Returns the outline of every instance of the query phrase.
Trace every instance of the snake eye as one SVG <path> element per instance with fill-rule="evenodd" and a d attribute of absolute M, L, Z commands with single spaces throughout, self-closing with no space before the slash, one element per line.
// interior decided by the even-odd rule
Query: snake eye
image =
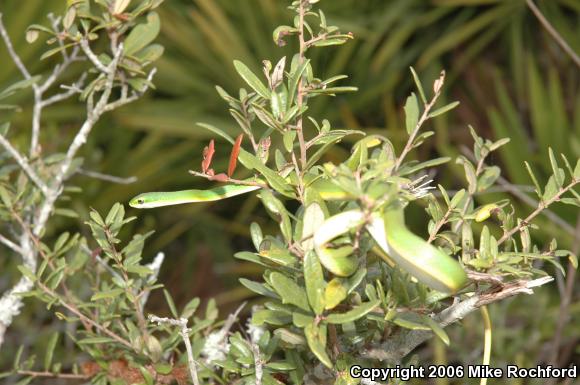
<path fill-rule="evenodd" d="M 144 204 L 144 200 L 142 199 L 138 199 L 137 202 L 139 204 Z"/>

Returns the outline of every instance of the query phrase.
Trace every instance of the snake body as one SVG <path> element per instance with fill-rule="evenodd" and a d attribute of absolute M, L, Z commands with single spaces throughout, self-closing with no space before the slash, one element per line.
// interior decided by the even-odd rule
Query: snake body
<path fill-rule="evenodd" d="M 314 233 L 314 247 L 321 263 L 325 268 L 336 276 L 347 277 L 357 271 L 359 261 L 351 245 L 332 245 L 334 240 L 364 226 L 380 248 L 395 262 L 420 282 L 438 291 L 453 294 L 466 285 L 467 279 L 465 272 L 459 262 L 412 232 L 405 226 L 403 206 L 395 203 L 379 212 L 373 214 L 370 219 L 365 217 L 362 211 L 357 209 L 339 213 L 326 219 Z M 170 192 L 152 192 L 140 194 L 132 199 L 129 204 L 131 207 L 144 209 L 183 204 L 215 201 L 259 190 L 261 185 L 224 185 L 215 188 L 204 190 L 186 190 Z M 319 179 L 311 184 L 324 200 L 344 200 L 350 196 L 327 180 Z"/>
<path fill-rule="evenodd" d="M 154 208 L 181 204 L 205 202 L 216 201 L 243 194 L 260 189 L 260 186 L 236 185 L 227 185 L 205 190 L 194 189 L 168 192 L 151 192 L 139 194 L 128 203 L 131 207 L 143 209 Z"/>

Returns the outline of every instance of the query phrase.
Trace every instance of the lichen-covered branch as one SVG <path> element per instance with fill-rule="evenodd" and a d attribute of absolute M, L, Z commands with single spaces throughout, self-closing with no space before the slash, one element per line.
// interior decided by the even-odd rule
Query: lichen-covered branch
<path fill-rule="evenodd" d="M 552 277 L 543 277 L 532 281 L 519 280 L 503 285 L 501 288 L 495 287 L 489 290 L 472 296 L 460 302 L 449 307 L 432 318 L 445 327 L 462 319 L 469 314 L 481 307 L 519 294 L 533 294 L 533 288 L 546 284 L 554 280 Z M 402 329 L 390 337 L 387 341 L 379 346 L 374 346 L 367 349 L 362 352 L 362 357 L 384 361 L 399 362 L 406 356 L 422 343 L 434 336 L 431 331 Z"/>

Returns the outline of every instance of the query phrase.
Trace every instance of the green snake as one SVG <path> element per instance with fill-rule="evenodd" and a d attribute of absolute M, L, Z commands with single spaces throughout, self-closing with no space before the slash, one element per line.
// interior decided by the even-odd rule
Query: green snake
<path fill-rule="evenodd" d="M 435 290 L 450 294 L 455 293 L 467 284 L 467 276 L 461 265 L 453 258 L 413 233 L 405 226 L 403 206 L 395 203 L 367 218 L 361 210 L 349 210 L 327 218 L 320 224 L 313 237 L 314 248 L 322 265 L 336 276 L 344 277 L 352 275 L 358 269 L 358 258 L 354 255 L 352 246 L 347 244 L 342 246 L 333 245 L 333 240 L 346 235 L 356 229 L 364 227 L 374 239 L 377 245 L 384 253 L 378 254 L 389 263 L 395 262 L 420 282 Z M 251 192 L 263 188 L 259 185 L 223 185 L 215 188 L 204 190 L 186 190 L 170 192 L 152 192 L 140 194 L 132 199 L 129 204 L 131 207 L 144 209 L 181 204 L 215 201 Z M 328 181 L 320 179 L 312 184 L 323 200 L 342 200 L 348 198 L 347 194 Z"/>

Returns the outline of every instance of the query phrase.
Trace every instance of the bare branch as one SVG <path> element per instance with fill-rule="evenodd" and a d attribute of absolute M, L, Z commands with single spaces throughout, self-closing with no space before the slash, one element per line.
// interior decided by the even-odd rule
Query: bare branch
<path fill-rule="evenodd" d="M 435 104 L 441 93 L 441 89 L 445 78 L 445 73 L 446 72 L 442 71 L 440 76 L 435 82 L 436 88 L 434 85 L 435 92 L 434 96 L 429 103 L 425 105 L 424 110 L 420 118 L 417 122 L 414 129 L 409 136 L 408 140 L 404 148 L 401 153 L 397 159 L 394 167 L 394 171 L 398 170 L 402 164 L 403 160 L 413 147 L 413 143 L 422 126 L 429 118 L 429 114 L 431 110 Z"/>
<path fill-rule="evenodd" d="M 110 73 L 109 72 L 109 68 L 102 63 L 91 49 L 87 39 L 83 38 L 82 40 L 81 38 L 80 44 L 81 48 L 85 54 L 94 65 L 102 72 L 106 74 Z"/>
<path fill-rule="evenodd" d="M 92 178 L 110 182 L 120 184 L 131 184 L 137 181 L 138 179 L 137 177 L 133 176 L 125 178 L 115 176 L 101 173 L 93 171 L 83 169 L 79 169 L 77 172 L 82 175 L 84 175 Z"/>
<path fill-rule="evenodd" d="M 110 103 L 105 106 L 104 109 L 105 112 L 113 110 L 132 102 L 138 99 L 148 90 L 149 86 L 147 84 L 142 91 L 135 92 L 129 97 L 126 96 L 126 89 L 123 90 L 125 91 L 119 100 Z M 148 74 L 147 81 L 149 84 L 152 80 L 157 70 L 158 69 L 154 68 Z"/>
<path fill-rule="evenodd" d="M 45 196 L 49 195 L 49 190 L 45 183 L 41 180 L 31 167 L 25 157 L 18 152 L 4 136 L 0 134 L 0 143 L 4 148 L 16 161 L 22 169 L 36 186 L 40 189 Z"/>
<path fill-rule="evenodd" d="M 35 221 L 33 233 L 37 235 L 41 233 L 45 225 L 57 199 L 60 194 L 65 177 L 69 170 L 74 158 L 79 150 L 85 142 L 94 125 L 103 113 L 111 93 L 118 63 L 122 53 L 122 45 L 120 45 L 111 63 L 107 68 L 107 81 L 103 92 L 96 105 L 92 108 L 92 99 L 89 97 L 87 104 L 90 108 L 87 112 L 87 118 L 76 135 L 67 152 L 65 158 L 61 163 L 58 172 L 54 177 L 54 181 L 50 187 L 47 197 L 43 204 Z"/>
<path fill-rule="evenodd" d="M 255 372 L 255 385 L 262 385 L 263 369 L 259 348 L 256 342 L 252 341 L 251 344 L 252 352 L 254 356 Z"/>
<path fill-rule="evenodd" d="M 83 85 L 86 78 L 86 73 L 83 73 L 77 82 L 70 86 L 61 87 L 66 89 L 67 91 L 62 93 L 56 94 L 52 96 L 47 99 L 41 101 L 40 104 L 43 107 L 45 107 L 58 102 L 66 99 L 70 97 L 75 94 L 82 92 L 81 88 Z"/>
<path fill-rule="evenodd" d="M 187 319 L 185 318 L 176 319 L 164 318 L 158 317 L 154 315 L 150 315 L 149 318 L 150 322 L 154 322 L 160 325 L 164 323 L 174 326 L 180 327 L 180 334 L 184 343 L 186 347 L 188 362 L 188 367 L 190 371 L 190 375 L 192 379 L 193 385 L 199 385 L 199 380 L 197 374 L 197 369 L 195 361 L 193 357 L 193 352 L 189 335 L 190 330 L 187 326 Z"/>
<path fill-rule="evenodd" d="M 16 372 L 20 375 L 29 376 L 35 378 L 54 378 L 58 379 L 77 380 L 88 379 L 91 377 L 85 374 L 65 373 L 55 373 L 47 371 L 42 372 L 25 370 L 19 370 Z"/>
<path fill-rule="evenodd" d="M 508 231 L 504 232 L 503 236 L 497 241 L 498 246 L 513 236 L 516 232 L 520 231 L 523 227 L 528 226 L 531 221 L 553 203 L 559 201 L 562 196 L 580 182 L 574 179 L 567 185 L 562 187 L 561 187 L 555 196 L 548 200 L 539 202 L 538 207 L 530 214 L 516 226 Z"/>
<path fill-rule="evenodd" d="M 529 8 L 549 34 L 553 37 L 556 42 L 572 59 L 577 66 L 580 67 L 580 58 L 544 16 L 532 0 L 526 0 L 528 8 Z"/>
<path fill-rule="evenodd" d="M 4 340 L 4 336 L 7 328 L 12 322 L 13 318 L 19 314 L 23 305 L 22 298 L 18 293 L 28 292 L 33 288 L 34 284 L 28 277 L 22 276 L 15 286 L 5 293 L 3 295 L 0 299 L 0 346 L 2 346 Z M 31 241 L 27 234 L 23 232 L 20 237 L 20 245 L 21 253 L 24 265 L 31 271 L 36 271 L 37 261 L 34 254 Z"/>
<path fill-rule="evenodd" d="M 15 252 L 19 254 L 23 254 L 23 250 L 15 243 L 10 240 L 6 237 L 0 234 L 0 243 L 2 243 L 6 246 L 11 249 Z"/>
<path fill-rule="evenodd" d="M 25 79 L 31 79 L 31 75 L 23 63 L 18 55 L 15 51 L 9 36 L 5 27 L 2 20 L 3 15 L 0 12 L 0 34 L 2 37 L 7 48 L 8 52 L 12 59 L 15 64 Z"/>
<path fill-rule="evenodd" d="M 534 192 L 535 188 L 531 186 L 526 186 L 514 185 L 505 178 L 500 175 L 497 181 L 501 187 L 493 189 L 493 187 L 486 190 L 488 193 L 493 191 L 500 192 L 509 192 L 524 203 L 531 207 L 535 208 L 538 207 L 539 202 L 525 194 L 524 191 Z M 574 227 L 551 210 L 547 208 L 543 211 L 543 215 L 559 226 L 568 233 L 573 236 L 575 233 Z M 475 159 L 472 151 L 465 146 L 461 146 L 461 152 L 473 161 Z M 486 166 L 484 162 L 482 166 Z"/>
<path fill-rule="evenodd" d="M 493 287 L 489 290 L 480 294 L 476 294 L 463 301 L 456 303 L 433 317 L 443 327 L 447 326 L 463 318 L 472 312 L 483 306 L 520 294 L 533 294 L 533 288 L 541 286 L 554 280 L 552 277 L 543 277 L 532 281 L 519 280 L 505 284 L 497 291 L 497 287 Z M 418 346 L 433 336 L 433 332 L 418 330 L 402 330 L 389 337 L 388 341 L 378 346 L 374 346 L 362 352 L 362 357 L 380 360 L 386 360 L 394 362 L 398 362 L 410 353 Z"/>

